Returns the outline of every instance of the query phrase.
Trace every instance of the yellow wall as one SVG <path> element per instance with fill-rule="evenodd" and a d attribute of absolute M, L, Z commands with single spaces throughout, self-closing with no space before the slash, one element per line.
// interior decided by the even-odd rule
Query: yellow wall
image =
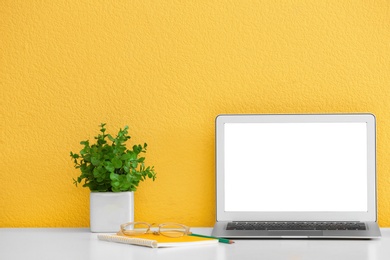
<path fill-rule="evenodd" d="M 251 1 L 198 0 L 194 1 L 123 1 L 119 0 L 51 1 L 2 0 L 0 4 L 0 161 L 0 227 L 72 227 L 89 225 L 89 190 L 72 186 L 72 178 L 79 176 L 69 157 L 69 151 L 80 151 L 79 141 L 94 137 L 101 122 L 107 122 L 108 131 L 114 132 L 128 123 L 134 143 L 148 142 L 147 163 L 156 166 L 158 180 L 143 182 L 135 195 L 135 219 L 153 222 L 175 221 L 194 226 L 212 226 L 214 218 L 214 117 L 221 113 L 298 113 L 333 112 L 371 112 L 377 115 L 377 133 L 379 220 L 381 226 L 390 226 L 390 101 L 390 3 L 386 0 L 315 1 L 311 0 Z"/>

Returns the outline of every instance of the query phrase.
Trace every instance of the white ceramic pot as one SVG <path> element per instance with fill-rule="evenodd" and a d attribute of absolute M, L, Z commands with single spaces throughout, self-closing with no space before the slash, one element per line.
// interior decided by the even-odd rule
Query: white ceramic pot
<path fill-rule="evenodd" d="M 91 232 L 106 232 L 115 233 L 119 231 L 121 224 L 134 221 L 134 192 L 90 192 L 90 226 Z"/>

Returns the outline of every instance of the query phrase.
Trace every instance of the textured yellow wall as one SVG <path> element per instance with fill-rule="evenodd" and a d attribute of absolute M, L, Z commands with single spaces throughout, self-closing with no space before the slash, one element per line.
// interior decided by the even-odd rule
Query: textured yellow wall
<path fill-rule="evenodd" d="M 311 0 L 265 1 L 132 1 L 110 0 L 60 1 L 43 0 L 39 1 L 8 0 L 0 2 L 0 162 L 0 227 L 60 226 L 64 227 L 89 226 L 88 190 L 74 187 L 71 180 L 79 174 L 73 167 L 68 152 L 80 150 L 79 141 L 94 137 L 101 122 L 106 122 L 111 133 L 128 123 L 134 143 L 148 142 L 147 163 L 156 166 L 158 180 L 143 182 L 135 195 L 135 219 L 154 222 L 175 221 L 194 226 L 212 226 L 214 219 L 214 117 L 221 113 L 272 113 L 371 112 L 377 115 L 377 134 L 379 219 L 381 226 L 390 226 L 390 101 L 390 4 L 388 0 L 315 1 Z"/>

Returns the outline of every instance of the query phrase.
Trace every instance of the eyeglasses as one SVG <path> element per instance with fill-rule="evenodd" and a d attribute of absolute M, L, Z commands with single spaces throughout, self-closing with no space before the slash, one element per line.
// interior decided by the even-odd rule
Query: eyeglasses
<path fill-rule="evenodd" d="M 144 222 L 131 222 L 120 225 L 121 230 L 120 232 L 125 235 L 132 236 L 144 234 L 151 233 L 155 235 L 161 235 L 169 237 L 180 237 L 191 234 L 189 227 L 185 225 L 176 223 L 163 223 L 158 225 L 156 230 L 151 230 L 155 223 L 151 224 Z"/>

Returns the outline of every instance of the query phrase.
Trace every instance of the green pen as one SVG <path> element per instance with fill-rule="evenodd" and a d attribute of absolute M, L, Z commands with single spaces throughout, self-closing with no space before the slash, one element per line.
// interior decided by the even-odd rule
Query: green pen
<path fill-rule="evenodd" d="M 191 234 L 188 235 L 193 236 L 206 238 L 219 239 L 217 240 L 221 243 L 231 244 L 235 242 L 233 241 L 228 239 L 215 237 L 203 235 L 191 233 Z"/>

